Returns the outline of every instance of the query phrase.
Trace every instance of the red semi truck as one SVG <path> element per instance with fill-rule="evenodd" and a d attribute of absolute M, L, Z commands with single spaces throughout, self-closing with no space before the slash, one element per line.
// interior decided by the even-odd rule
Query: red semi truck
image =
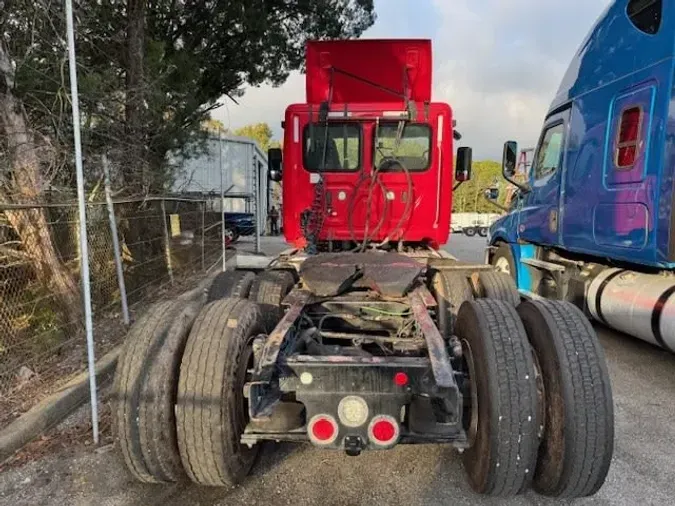
<path fill-rule="evenodd" d="M 231 485 L 245 478 L 263 441 L 303 442 L 353 455 L 409 443 L 434 443 L 454 446 L 460 452 L 471 486 L 481 494 L 508 496 L 533 488 L 544 495 L 574 497 L 594 494 L 604 483 L 612 456 L 613 418 L 610 382 L 598 337 L 580 310 L 564 301 L 521 301 L 512 278 L 487 265 L 461 263 L 439 249 L 449 238 L 453 188 L 471 176 L 471 149 L 459 147 L 454 164 L 454 139 L 459 138 L 450 105 L 432 101 L 432 44 L 424 39 L 309 42 L 307 49 L 307 102 L 287 107 L 284 122 L 284 149 L 269 151 L 270 179 L 283 182 L 284 236 L 292 248 L 273 259 L 242 258 L 238 268 L 218 274 L 203 299 L 167 301 L 154 306 L 132 327 L 116 374 L 114 410 L 116 434 L 131 473 L 144 482 L 172 482 L 186 477 L 205 485 Z"/>

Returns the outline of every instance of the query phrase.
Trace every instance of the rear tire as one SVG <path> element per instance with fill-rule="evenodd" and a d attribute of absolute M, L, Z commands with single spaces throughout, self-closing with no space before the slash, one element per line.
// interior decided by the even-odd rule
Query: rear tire
<path fill-rule="evenodd" d="M 534 480 L 534 489 L 542 495 L 571 498 L 593 495 L 600 489 L 606 479 L 613 453 L 614 435 L 614 423 L 611 384 L 602 348 L 595 332 L 589 321 L 577 307 L 566 301 L 525 301 L 518 309 L 541 368 L 545 394 L 545 425 Z"/>
<path fill-rule="evenodd" d="M 463 454 L 463 463 L 473 489 L 478 493 L 497 496 L 509 496 L 522 492 L 529 484 L 535 468 L 538 441 L 537 434 L 538 429 L 537 396 L 533 359 L 526 332 L 514 308 L 502 301 L 479 299 L 462 305 L 457 320 L 455 332 L 461 340 L 470 374 L 469 380 L 472 396 L 477 402 L 470 404 L 471 412 L 465 421 L 471 445 Z"/>
<path fill-rule="evenodd" d="M 176 409 L 178 444 L 183 465 L 191 480 L 202 485 L 219 486 L 229 486 L 239 483 L 250 471 L 260 446 L 250 448 L 240 443 L 240 438 L 248 422 L 248 406 L 243 391 L 248 369 L 253 367 L 252 340 L 264 331 L 260 310 L 253 302 L 240 299 L 222 299 L 207 305 L 199 315 L 190 334 L 181 365 Z"/>
<path fill-rule="evenodd" d="M 482 227 L 478 230 L 478 234 L 482 237 L 487 237 L 488 231 L 488 229 L 484 227 Z"/>
<path fill-rule="evenodd" d="M 472 227 L 470 227 L 464 229 L 464 232 L 467 237 L 474 237 L 476 234 L 476 229 Z"/>
<path fill-rule="evenodd" d="M 461 305 L 466 301 L 470 301 L 474 299 L 473 291 L 466 275 L 459 272 L 436 271 L 433 276 L 431 282 L 431 290 L 437 302 L 437 325 L 442 336 L 446 339 L 453 335 L 455 321 Z"/>
<path fill-rule="evenodd" d="M 485 298 L 501 300 L 510 304 L 516 307 L 520 304 L 520 295 L 512 278 L 508 275 L 502 272 L 492 271 L 487 270 L 479 272 L 479 284 L 482 296 Z"/>
<path fill-rule="evenodd" d="M 257 276 L 250 290 L 249 299 L 257 303 L 260 307 L 263 317 L 265 327 L 268 333 L 272 331 L 283 316 L 283 309 L 281 305 L 282 301 L 291 290 L 295 284 L 295 278 L 291 272 L 283 270 L 269 270 L 261 273 Z"/>
<path fill-rule="evenodd" d="M 237 242 L 239 235 L 234 228 L 226 228 L 225 231 L 225 245 L 228 246 Z"/>
<path fill-rule="evenodd" d="M 253 283 L 255 279 L 255 275 L 252 271 L 236 270 L 234 271 L 227 271 L 219 273 L 213 280 L 209 288 L 207 296 L 207 303 L 224 298 L 247 298 L 250 292 Z"/>
<path fill-rule="evenodd" d="M 201 302 L 172 302 L 155 303 L 130 329 L 115 375 L 112 399 L 113 429 L 118 440 L 127 466 L 137 480 L 147 483 L 163 483 L 179 481 L 185 477 L 178 450 L 174 410 L 180 363 L 190 329 L 201 307 Z"/>

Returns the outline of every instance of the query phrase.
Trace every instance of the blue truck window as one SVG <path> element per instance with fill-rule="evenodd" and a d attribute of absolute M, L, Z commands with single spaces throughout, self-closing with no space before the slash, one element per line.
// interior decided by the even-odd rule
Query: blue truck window
<path fill-rule="evenodd" d="M 634 164 L 639 152 L 639 144 L 641 136 L 642 121 L 643 115 L 641 107 L 632 107 L 623 111 L 620 120 L 620 125 L 618 130 L 615 154 L 615 165 L 617 169 L 630 169 Z"/>
<path fill-rule="evenodd" d="M 627 12 L 628 16 L 635 27 L 644 32 L 652 35 L 657 33 L 660 29 L 662 14 L 662 0 L 630 0 L 627 7 Z"/>
<path fill-rule="evenodd" d="M 541 144 L 538 151 L 534 169 L 534 179 L 540 179 L 546 177 L 556 171 L 560 163 L 564 132 L 564 123 L 559 123 L 549 128 L 545 133 Z"/>

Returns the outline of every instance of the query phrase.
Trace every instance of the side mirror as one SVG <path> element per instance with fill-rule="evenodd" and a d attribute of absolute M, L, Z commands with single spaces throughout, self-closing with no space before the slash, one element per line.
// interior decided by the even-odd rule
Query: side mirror
<path fill-rule="evenodd" d="M 504 179 L 515 186 L 520 189 L 523 194 L 527 193 L 532 190 L 527 183 L 519 183 L 514 179 L 517 172 L 517 166 L 518 146 L 515 141 L 507 141 L 504 145 L 502 164 L 502 172 Z"/>
<path fill-rule="evenodd" d="M 281 181 L 282 175 L 282 150 L 279 148 L 269 148 L 267 156 L 268 160 L 268 176 L 270 180 L 277 182 Z"/>
<path fill-rule="evenodd" d="M 498 187 L 490 187 L 492 188 L 487 188 L 485 191 L 485 198 L 491 201 L 495 201 L 498 200 L 500 192 Z"/>
<path fill-rule="evenodd" d="M 517 151 L 518 147 L 516 141 L 507 141 L 504 145 L 502 165 L 502 173 L 505 179 L 509 180 L 513 178 L 516 174 L 517 160 Z"/>
<path fill-rule="evenodd" d="M 472 160 L 472 149 L 469 147 L 460 147 L 457 151 L 456 167 L 455 172 L 455 183 L 462 183 L 471 180 Z"/>

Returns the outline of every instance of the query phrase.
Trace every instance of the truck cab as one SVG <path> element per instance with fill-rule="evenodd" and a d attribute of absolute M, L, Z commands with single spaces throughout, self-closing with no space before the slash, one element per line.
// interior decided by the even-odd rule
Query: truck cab
<path fill-rule="evenodd" d="M 432 58 L 430 40 L 364 40 L 358 41 L 314 41 L 307 44 L 306 102 L 289 106 L 285 111 L 283 153 L 271 151 L 271 178 L 283 181 L 284 236 L 294 247 L 338 250 L 368 243 L 423 246 L 436 249 L 447 241 L 449 233 L 453 181 L 465 181 L 470 174 L 471 152 L 469 148 L 459 148 L 456 173 L 453 178 L 453 148 L 454 122 L 452 110 L 448 104 L 431 101 Z"/>
<path fill-rule="evenodd" d="M 523 293 L 571 299 L 601 321 L 654 343 L 675 348 L 675 328 L 659 329 L 663 312 L 675 318 L 675 306 L 665 295 L 671 284 L 649 276 L 669 276 L 675 269 L 675 107 L 674 90 L 675 58 L 675 4 L 658 0 L 615 0 L 607 7 L 574 56 L 546 115 L 526 184 L 513 180 L 518 148 L 513 141 L 504 145 L 504 176 L 520 189 L 511 212 L 492 226 L 488 261 L 512 266 L 511 272 Z M 635 311 L 642 303 L 646 329 L 635 330 L 643 323 L 617 321 L 620 311 Z M 638 302 L 629 292 L 638 284 L 655 287 Z M 616 267 L 631 272 L 631 277 L 609 270 Z M 612 279 L 621 284 L 612 297 Z M 598 293 L 601 281 L 614 274 Z"/>

